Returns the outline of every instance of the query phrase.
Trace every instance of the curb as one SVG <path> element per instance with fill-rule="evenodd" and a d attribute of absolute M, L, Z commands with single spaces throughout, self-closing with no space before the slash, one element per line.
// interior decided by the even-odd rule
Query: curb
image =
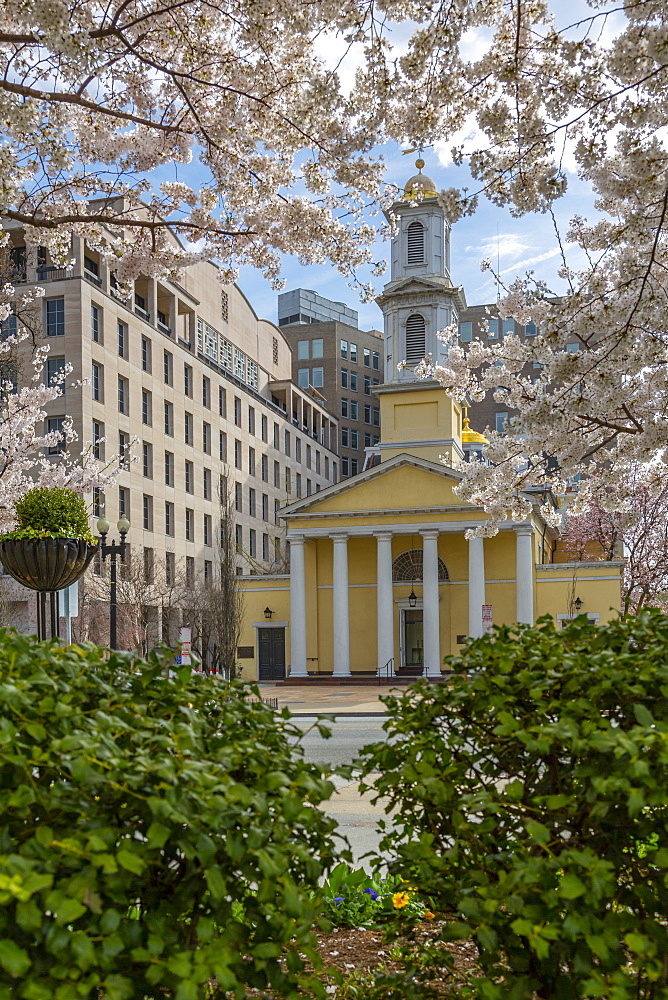
<path fill-rule="evenodd" d="M 369 712 L 331 711 L 323 710 L 317 712 L 313 711 L 303 712 L 291 712 L 292 718 L 316 718 L 324 715 L 339 718 L 386 718 L 387 712 Z"/>

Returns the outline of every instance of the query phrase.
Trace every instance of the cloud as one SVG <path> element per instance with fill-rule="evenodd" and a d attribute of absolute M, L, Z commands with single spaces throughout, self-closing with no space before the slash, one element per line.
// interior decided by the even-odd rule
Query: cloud
<path fill-rule="evenodd" d="M 512 265 L 501 270 L 500 275 L 512 273 L 549 259 L 550 259 L 562 253 L 559 247 L 555 247 L 547 252 L 515 262 Z"/>
<path fill-rule="evenodd" d="M 512 259 L 520 256 L 528 251 L 538 249 L 524 241 L 519 234 L 509 232 L 507 233 L 500 233 L 495 237 L 490 236 L 487 240 L 479 244 L 466 246 L 464 251 L 468 255 L 472 255 L 480 259 L 488 258 L 495 259 L 508 258 Z"/>

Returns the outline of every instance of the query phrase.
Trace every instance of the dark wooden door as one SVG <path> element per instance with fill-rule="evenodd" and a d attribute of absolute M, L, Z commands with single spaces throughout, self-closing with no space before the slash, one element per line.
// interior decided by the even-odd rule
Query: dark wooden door
<path fill-rule="evenodd" d="M 258 640 L 259 644 L 259 680 L 264 681 L 285 679 L 285 629 L 281 627 L 274 628 L 262 628 L 258 630 L 259 634 Z"/>

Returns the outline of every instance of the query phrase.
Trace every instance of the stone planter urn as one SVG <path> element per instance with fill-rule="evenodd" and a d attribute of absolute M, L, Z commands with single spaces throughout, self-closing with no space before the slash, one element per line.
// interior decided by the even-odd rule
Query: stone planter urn
<path fill-rule="evenodd" d="M 36 540 L 30 539 L 8 540 L 0 540 L 0 560 L 8 574 L 28 589 L 43 592 L 54 592 L 66 588 L 82 576 L 98 549 L 98 545 L 80 539 L 66 538 L 45 538 Z"/>

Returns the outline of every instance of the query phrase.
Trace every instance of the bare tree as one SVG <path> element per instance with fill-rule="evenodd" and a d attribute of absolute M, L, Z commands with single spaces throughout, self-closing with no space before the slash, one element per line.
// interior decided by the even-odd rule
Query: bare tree
<path fill-rule="evenodd" d="M 222 671 L 229 679 L 236 674 L 237 652 L 244 612 L 242 595 L 238 584 L 234 508 L 228 477 L 224 475 L 219 480 L 219 532 L 215 544 L 215 553 L 210 576 L 199 575 L 195 578 L 184 575 L 180 601 L 183 623 L 191 626 L 193 651 L 201 658 L 203 669 L 210 671 Z"/>

